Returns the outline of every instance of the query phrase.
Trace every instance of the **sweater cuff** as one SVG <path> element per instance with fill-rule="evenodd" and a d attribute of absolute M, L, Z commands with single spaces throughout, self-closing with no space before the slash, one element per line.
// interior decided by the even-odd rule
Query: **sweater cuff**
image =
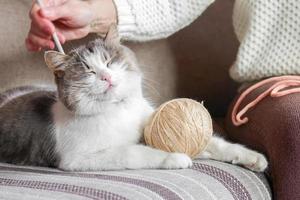
<path fill-rule="evenodd" d="M 133 14 L 132 8 L 128 1 L 129 0 L 114 0 L 115 5 L 116 5 L 118 20 L 118 30 L 121 37 L 126 38 L 131 35 L 132 35 L 133 32 L 136 32 L 137 28 L 137 27 L 134 15 Z"/>

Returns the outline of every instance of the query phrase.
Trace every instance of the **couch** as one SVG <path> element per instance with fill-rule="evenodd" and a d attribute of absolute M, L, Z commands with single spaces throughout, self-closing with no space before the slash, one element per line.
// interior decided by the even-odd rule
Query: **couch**
<path fill-rule="evenodd" d="M 0 163 L 0 199 L 138 199 L 167 199 L 171 200 L 182 199 L 207 200 L 211 199 L 238 200 L 267 200 L 272 198 L 271 188 L 265 174 L 252 172 L 241 167 L 216 161 L 196 159 L 192 168 L 181 170 L 134 170 L 75 173 L 64 172 L 56 169 L 25 166 L 18 166 Z M 217 0 L 203 15 L 190 26 L 167 39 L 143 43 L 125 43 L 135 51 L 142 69 L 147 78 L 145 86 L 145 95 L 150 97 L 158 105 L 167 100 L 177 97 L 187 97 L 202 101 L 220 126 L 215 127 L 217 131 L 222 132 L 222 122 L 228 107 L 236 92 L 238 85 L 229 78 L 228 69 L 233 62 L 238 48 L 238 43 L 233 32 L 231 20 L 233 0 Z M 26 51 L 24 42 L 29 26 L 28 11 L 31 5 L 32 0 L 0 0 L 0 40 L 1 44 L 0 55 L 0 92 L 12 87 L 31 84 L 53 84 L 53 77 L 45 65 L 43 58 L 43 53 L 30 53 Z M 82 40 L 69 43 L 63 47 L 68 50 L 97 36 L 92 35 Z"/>

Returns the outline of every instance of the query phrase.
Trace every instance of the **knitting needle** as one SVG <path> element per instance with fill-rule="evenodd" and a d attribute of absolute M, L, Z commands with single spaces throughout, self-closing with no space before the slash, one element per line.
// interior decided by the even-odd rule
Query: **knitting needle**
<path fill-rule="evenodd" d="M 58 37 L 56 32 L 55 31 L 52 35 L 52 37 L 56 46 L 59 51 L 60 52 L 64 54 L 65 54 L 61 44 Z M 43 4 L 42 0 L 36 0 L 36 3 L 41 7 L 39 8 L 43 8 L 44 4 Z"/>

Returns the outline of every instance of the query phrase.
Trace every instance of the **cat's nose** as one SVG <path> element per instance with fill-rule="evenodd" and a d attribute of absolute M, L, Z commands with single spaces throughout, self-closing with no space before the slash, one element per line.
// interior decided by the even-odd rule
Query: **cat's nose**
<path fill-rule="evenodd" d="M 111 75 L 107 74 L 102 74 L 101 76 L 101 80 L 104 81 L 108 82 L 111 86 L 112 83 L 112 80 Z"/>

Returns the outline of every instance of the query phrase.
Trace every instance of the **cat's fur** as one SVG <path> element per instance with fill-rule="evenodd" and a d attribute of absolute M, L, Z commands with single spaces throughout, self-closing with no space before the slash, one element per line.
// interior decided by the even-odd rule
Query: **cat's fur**
<path fill-rule="evenodd" d="M 192 161 L 187 155 L 180 153 L 169 153 L 154 149 L 141 144 L 144 125 L 154 110 L 142 94 L 142 77 L 133 53 L 127 48 L 121 45 L 115 28 L 111 28 L 105 40 L 99 39 L 75 50 L 66 55 L 52 51 L 45 53 L 45 60 L 48 66 L 54 72 L 58 91 L 43 87 L 24 87 L 11 90 L 0 95 L 0 161 L 17 164 L 28 165 L 52 166 L 71 171 L 86 170 L 106 170 L 152 168 L 165 168 L 169 169 L 186 168 L 192 166 Z M 263 155 L 236 144 L 232 144 L 214 135 L 207 148 L 199 157 L 208 158 L 239 164 L 256 171 L 263 171 L 267 166 L 267 162 Z"/>

